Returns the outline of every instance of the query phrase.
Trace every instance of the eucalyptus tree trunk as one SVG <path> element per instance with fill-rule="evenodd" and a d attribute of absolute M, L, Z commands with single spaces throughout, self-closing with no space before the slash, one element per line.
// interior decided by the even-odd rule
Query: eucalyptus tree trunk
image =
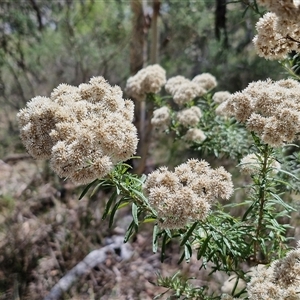
<path fill-rule="evenodd" d="M 158 24 L 158 20 L 161 2 L 161 0 L 153 0 L 153 13 L 151 23 L 151 49 L 150 58 L 151 64 L 155 64 L 158 63 L 159 56 L 159 39 Z"/>
<path fill-rule="evenodd" d="M 130 69 L 131 75 L 135 74 L 144 67 L 144 62 L 146 61 L 147 55 L 145 52 L 146 46 L 147 27 L 142 0 L 131 0 L 130 2 L 132 14 L 132 33 L 130 47 Z"/>
<path fill-rule="evenodd" d="M 148 58 L 147 47 L 148 49 L 147 39 L 148 33 L 151 25 L 151 38 L 150 59 L 150 63 L 154 64 L 158 62 L 158 44 L 159 46 L 158 38 L 159 37 L 158 30 L 158 22 L 161 0 L 152 0 L 152 15 L 149 14 L 149 10 L 146 6 L 146 1 L 142 0 L 131 0 L 132 20 L 132 33 L 130 53 L 130 70 L 132 75 L 136 74 L 141 69 L 146 66 Z M 151 134 L 152 128 L 151 123 L 151 119 L 153 111 L 153 103 L 148 103 L 144 101 L 136 101 L 135 106 L 135 124 L 138 129 L 139 139 L 140 139 L 137 152 L 137 155 L 141 157 L 134 166 L 136 174 L 141 174 L 145 171 L 148 152 L 151 141 Z"/>
<path fill-rule="evenodd" d="M 143 0 L 130 0 L 132 15 L 132 33 L 130 47 L 130 69 L 131 75 L 134 75 L 145 66 L 145 62 L 147 61 L 147 36 L 148 30 L 146 18 L 144 11 L 144 7 Z M 140 139 L 138 147 L 137 154 L 142 157 L 142 159 L 137 161 L 138 166 L 134 164 L 134 169 L 144 169 L 145 165 L 145 160 L 143 159 L 143 154 L 141 149 L 144 143 L 145 111 L 145 102 L 135 101 L 135 124 L 138 130 L 139 139 Z"/>

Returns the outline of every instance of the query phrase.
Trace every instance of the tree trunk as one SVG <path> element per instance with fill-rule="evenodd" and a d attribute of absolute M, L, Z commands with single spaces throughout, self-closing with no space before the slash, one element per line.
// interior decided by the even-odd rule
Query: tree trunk
<path fill-rule="evenodd" d="M 153 13 L 151 21 L 151 51 L 150 58 L 151 64 L 155 64 L 158 63 L 159 36 L 158 29 L 158 18 L 160 9 L 161 1 L 159 0 L 153 0 Z"/>
<path fill-rule="evenodd" d="M 132 33 L 130 47 L 130 69 L 131 75 L 135 74 L 144 67 L 145 57 L 145 49 L 146 39 L 145 39 L 147 32 L 146 27 L 146 23 L 143 6 L 142 0 L 131 0 L 130 5 L 131 3 L 131 8 L 133 16 L 132 17 Z"/>
<path fill-rule="evenodd" d="M 148 28 L 147 21 L 145 16 L 143 4 L 142 0 L 131 0 L 132 20 L 132 33 L 130 47 L 130 69 L 131 75 L 135 75 L 137 72 L 143 68 L 147 59 L 147 38 Z M 138 130 L 138 135 L 140 140 L 138 146 L 137 155 L 142 156 L 141 147 L 144 142 L 145 113 L 145 102 L 135 101 L 135 125 Z M 134 162 L 134 169 L 140 169 L 143 163 L 142 159 Z"/>

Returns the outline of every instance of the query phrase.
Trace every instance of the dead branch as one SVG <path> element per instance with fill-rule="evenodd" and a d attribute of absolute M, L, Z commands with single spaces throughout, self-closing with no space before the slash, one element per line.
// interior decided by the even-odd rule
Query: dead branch
<path fill-rule="evenodd" d="M 50 291 L 48 295 L 43 300 L 59 300 L 63 293 L 69 290 L 73 283 L 75 283 L 80 277 L 88 272 L 99 264 L 104 262 L 107 256 L 107 252 L 114 252 L 114 249 L 121 248 L 123 243 L 123 239 L 121 245 L 120 240 L 116 239 L 115 243 L 105 246 L 101 249 L 95 250 L 90 253 L 64 276 L 60 279 L 58 283 L 54 285 L 54 286 Z"/>
<path fill-rule="evenodd" d="M 18 153 L 14 154 L 10 154 L 3 158 L 3 162 L 8 163 L 15 163 L 21 160 L 32 159 L 32 156 L 28 155 L 30 154 L 24 153 Z"/>

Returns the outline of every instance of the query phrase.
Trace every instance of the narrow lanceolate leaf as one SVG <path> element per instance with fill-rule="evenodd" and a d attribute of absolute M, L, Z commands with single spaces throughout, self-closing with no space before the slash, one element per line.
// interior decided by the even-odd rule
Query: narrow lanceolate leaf
<path fill-rule="evenodd" d="M 253 203 L 251 205 L 244 214 L 242 218 L 242 221 L 245 221 L 249 213 L 252 211 L 256 204 L 256 201 L 253 201 Z"/>
<path fill-rule="evenodd" d="M 110 214 L 109 227 L 111 227 L 113 223 L 115 214 L 119 207 L 119 204 L 120 206 L 122 200 L 121 200 L 117 202 L 114 206 L 110 212 Z"/>
<path fill-rule="evenodd" d="M 110 208 L 113 202 L 116 200 L 117 196 L 117 191 L 116 189 L 110 197 L 107 203 L 106 204 L 105 210 L 103 214 L 102 219 L 105 219 L 107 216 L 110 210 Z"/>
<path fill-rule="evenodd" d="M 280 169 L 277 170 L 280 172 L 286 174 L 295 179 L 298 181 L 300 181 L 300 179 L 298 177 L 291 173 L 287 171 Z"/>
<path fill-rule="evenodd" d="M 135 203 L 132 203 L 132 214 L 134 223 L 138 226 L 139 225 L 138 214 L 138 208 Z"/>
<path fill-rule="evenodd" d="M 144 219 L 143 222 L 144 223 L 149 223 L 157 221 L 157 219 L 152 217 L 148 217 Z"/>
<path fill-rule="evenodd" d="M 147 177 L 144 173 L 140 178 L 140 181 L 143 183 L 146 181 Z"/>
<path fill-rule="evenodd" d="M 148 203 L 148 199 L 143 195 L 144 194 L 139 191 L 135 190 L 131 191 L 135 194 L 142 200 L 146 203 Z"/>
<path fill-rule="evenodd" d="M 197 225 L 198 222 L 195 222 L 190 228 L 184 236 L 182 241 L 181 242 L 180 246 L 183 246 L 189 238 Z"/>
<path fill-rule="evenodd" d="M 104 183 L 106 182 L 102 181 L 101 182 L 97 184 L 95 188 L 93 190 L 90 196 L 91 198 L 93 196 L 102 185 L 104 185 Z"/>
<path fill-rule="evenodd" d="M 165 231 L 163 238 L 162 244 L 161 255 L 161 262 L 163 262 L 165 258 L 165 253 L 166 245 L 168 242 L 168 236 L 166 232 Z"/>
<path fill-rule="evenodd" d="M 97 182 L 98 179 L 95 179 L 95 180 L 88 184 L 84 189 L 81 194 L 79 198 L 80 201 L 85 195 L 94 183 Z"/>
<path fill-rule="evenodd" d="M 184 251 L 181 256 L 178 262 L 177 263 L 179 266 L 183 260 L 185 256 L 185 251 Z"/>
<path fill-rule="evenodd" d="M 120 203 L 118 207 L 118 209 L 120 209 L 126 206 L 130 203 L 130 201 L 126 201 L 121 203 L 121 201 L 118 203 Z M 124 196 L 122 199 L 123 202 L 124 198 Z"/>
<path fill-rule="evenodd" d="M 135 225 L 134 221 L 132 221 L 129 226 L 125 235 L 124 240 L 125 243 L 129 240 L 133 233 L 133 232 Z"/>
<path fill-rule="evenodd" d="M 190 244 L 185 244 L 184 248 L 184 252 L 185 260 L 188 262 L 190 259 L 192 255 L 192 249 Z"/>
<path fill-rule="evenodd" d="M 200 260 L 203 255 L 206 251 L 207 250 L 208 242 L 209 242 L 211 237 L 209 236 L 207 236 L 207 237 L 203 243 L 200 247 L 197 254 L 197 260 Z"/>
<path fill-rule="evenodd" d="M 158 225 L 156 224 L 153 229 L 153 233 L 152 248 L 153 252 L 156 253 L 158 248 Z"/>
<path fill-rule="evenodd" d="M 281 197 L 278 195 L 272 192 L 270 193 L 278 202 L 278 203 L 282 205 L 286 210 L 291 211 L 295 211 L 295 208 L 294 208 L 283 201 Z"/>
<path fill-rule="evenodd" d="M 166 228 L 165 231 L 169 238 L 172 239 L 172 234 L 170 230 L 171 229 Z"/>

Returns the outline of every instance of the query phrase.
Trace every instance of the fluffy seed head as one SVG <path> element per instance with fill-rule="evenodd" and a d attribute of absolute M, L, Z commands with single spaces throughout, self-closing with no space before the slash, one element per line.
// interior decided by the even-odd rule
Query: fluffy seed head
<path fill-rule="evenodd" d="M 29 153 L 36 159 L 50 159 L 50 164 L 53 170 L 61 177 L 68 177 L 76 184 L 85 184 L 109 174 L 116 163 L 129 159 L 135 153 L 138 141 L 136 128 L 132 123 L 134 106 L 130 100 L 123 100 L 121 89 L 116 86 L 112 87 L 103 77 L 93 77 L 88 84 L 82 84 L 78 87 L 62 84 L 55 88 L 51 94 L 50 98 L 42 97 L 36 97 L 27 103 L 26 107 L 17 114 L 22 140 Z"/>
<path fill-rule="evenodd" d="M 146 98 L 146 94 L 151 93 L 155 94 L 159 92 L 166 82 L 166 72 L 162 67 L 157 64 L 151 65 L 141 70 L 135 75 L 131 77 L 127 80 L 126 87 L 125 89 L 129 96 L 133 97 L 136 100 L 143 100 Z"/>
<path fill-rule="evenodd" d="M 148 196 L 150 205 L 157 211 L 158 219 L 159 223 L 162 228 L 182 228 L 190 222 L 198 221 L 202 221 L 207 217 L 212 202 L 219 198 L 228 199 L 233 191 L 233 185 L 231 179 L 231 175 L 222 168 L 212 170 L 207 162 L 193 159 L 176 167 L 174 172 L 169 171 L 165 166 L 149 174 L 144 186 L 144 191 Z"/>

